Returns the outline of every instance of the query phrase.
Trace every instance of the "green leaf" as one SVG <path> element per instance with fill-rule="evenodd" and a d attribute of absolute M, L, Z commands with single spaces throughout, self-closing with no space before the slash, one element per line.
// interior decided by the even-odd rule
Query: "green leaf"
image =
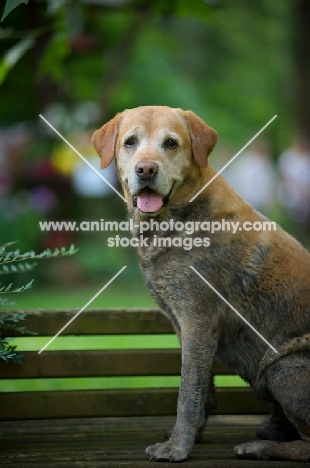
<path fill-rule="evenodd" d="M 5 39 L 11 36 L 14 31 L 13 28 L 0 28 L 0 40 Z"/>
<path fill-rule="evenodd" d="M 24 286 L 20 286 L 22 287 L 16 289 L 10 292 L 21 292 L 27 290 L 31 288 L 34 281 L 35 280 L 31 280 L 29 283 Z"/>
<path fill-rule="evenodd" d="M 13 285 L 13 283 L 10 283 L 8 286 L 4 286 L 0 287 L 0 293 L 6 293 L 10 291 Z"/>
<path fill-rule="evenodd" d="M 3 260 L 4 263 L 11 259 L 13 255 L 13 253 L 7 253 Z"/>
<path fill-rule="evenodd" d="M 25 332 L 35 335 L 38 333 L 32 332 L 31 332 L 24 326 L 18 326 L 16 325 L 17 323 L 22 321 L 26 319 L 26 314 L 17 312 L 15 313 L 1 313 L 0 316 L 0 330 L 8 330 L 13 329 L 18 331 L 21 333 L 27 333 Z M 2 343 L 7 339 L 3 338 L 2 338 Z M 1 347 L 1 343 L 0 341 L 0 345 Z"/>
<path fill-rule="evenodd" d="M 13 302 L 5 298 L 0 298 L 0 307 L 5 307 L 10 306 L 15 304 L 15 302 Z M 0 326 L 1 324 L 1 317 L 0 319 Z"/>
<path fill-rule="evenodd" d="M 37 254 L 33 251 L 30 251 L 23 254 L 20 254 L 18 249 L 14 252 L 8 252 L 2 251 L 0 247 L 0 255 L 2 252 L 3 256 L 0 256 L 0 265 L 6 263 L 10 263 L 23 261 L 29 259 L 37 259 L 58 257 L 65 256 L 70 256 L 74 254 L 78 251 L 73 244 L 69 249 L 63 248 L 61 250 L 57 248 L 53 252 L 51 249 L 47 249 L 40 253 L 41 254 Z M 30 264 L 27 264 L 29 268 L 25 267 L 26 268 L 22 270 L 19 266 L 19 271 L 25 271 L 32 268 L 34 266 L 34 262 Z M 0 270 L 1 275 L 2 270 Z"/>
<path fill-rule="evenodd" d="M 2 274 L 6 274 L 30 271 L 38 264 L 34 262 L 32 263 L 19 263 L 15 265 L 3 265 L 1 269 L 1 265 L 0 268 L 0 275 Z M 0 264 L 2 263 L 0 258 Z"/>
<path fill-rule="evenodd" d="M 7 286 L 4 286 L 0 287 L 0 293 L 2 294 L 10 292 L 11 293 L 17 293 L 22 292 L 31 288 L 34 280 L 32 280 L 24 286 L 19 287 L 14 289 L 12 289 L 13 285 L 13 283 L 11 283 Z"/>
<path fill-rule="evenodd" d="M 26 315 L 25 313 L 21 313 L 18 312 L 14 313 L 9 313 L 11 314 L 4 313 L 0 314 L 0 325 L 5 328 L 12 328 L 12 324 L 11 326 L 10 323 L 11 322 L 16 323 L 20 321 L 25 320 Z M 14 328 L 15 328 L 15 324 L 13 327 Z"/>
<path fill-rule="evenodd" d="M 30 0 L 7 0 L 5 5 L 3 15 L 2 14 L 1 22 L 7 17 L 9 13 L 15 9 L 17 7 L 22 4 L 28 4 L 28 1 Z"/>
<path fill-rule="evenodd" d="M 11 360 L 13 363 L 17 363 L 21 355 L 17 355 L 16 351 L 15 353 L 16 346 L 8 346 L 5 342 L 5 346 L 1 349 L 0 350 L 0 359 L 4 360 L 5 361 Z"/>
<path fill-rule="evenodd" d="M 47 13 L 52 16 L 53 15 L 57 14 L 58 11 L 66 5 L 66 0 L 49 0 L 47 3 Z"/>
<path fill-rule="evenodd" d="M 17 241 L 13 241 L 15 242 L 9 242 L 1 246 L 0 247 L 0 254 L 3 254 L 6 248 L 17 243 Z"/>
<path fill-rule="evenodd" d="M 47 46 L 45 50 L 40 64 L 39 75 L 41 78 L 46 76 L 50 76 L 55 82 L 60 82 L 63 80 L 65 72 L 64 65 L 64 61 L 70 52 L 70 48 L 68 35 L 63 32 L 57 32 L 52 38 Z"/>
<path fill-rule="evenodd" d="M 9 72 L 12 68 L 17 62 L 26 52 L 30 48 L 31 48 L 34 42 L 34 37 L 28 37 L 23 39 L 16 44 L 7 51 L 0 61 L 0 84 L 3 82 Z"/>

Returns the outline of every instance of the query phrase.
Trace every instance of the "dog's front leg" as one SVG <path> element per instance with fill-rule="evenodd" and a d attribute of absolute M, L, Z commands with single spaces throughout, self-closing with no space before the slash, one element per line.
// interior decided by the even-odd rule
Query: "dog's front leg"
<path fill-rule="evenodd" d="M 213 410 L 217 408 L 216 395 L 215 396 L 214 380 L 213 369 L 209 376 L 202 394 L 203 395 L 202 402 L 200 421 L 199 427 L 195 437 L 195 444 L 199 444 L 202 440 L 205 427 L 209 416 Z M 170 439 L 173 432 L 174 426 L 172 426 L 166 431 L 164 435 L 166 440 Z"/>
<path fill-rule="evenodd" d="M 217 346 L 218 336 L 212 332 L 214 325 L 209 327 L 205 320 L 203 324 L 197 320 L 195 324 L 191 323 L 184 325 L 181 330 L 182 340 L 182 361 L 181 382 L 179 393 L 177 411 L 177 420 L 170 439 L 166 442 L 153 445 L 148 447 L 146 451 L 151 460 L 161 461 L 166 460 L 173 462 L 179 462 L 186 459 L 194 443 L 195 437 L 198 430 L 201 425 L 201 410 L 204 400 L 204 393 L 206 386 L 206 382 L 212 370 L 213 362 Z"/>

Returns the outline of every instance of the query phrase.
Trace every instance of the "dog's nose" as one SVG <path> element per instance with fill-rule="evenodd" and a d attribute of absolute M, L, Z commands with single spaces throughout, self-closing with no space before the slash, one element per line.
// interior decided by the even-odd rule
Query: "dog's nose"
<path fill-rule="evenodd" d="M 152 179 L 157 175 L 158 171 L 158 165 L 154 162 L 140 162 L 136 164 L 135 169 L 136 174 L 137 174 L 142 181 L 147 181 Z"/>

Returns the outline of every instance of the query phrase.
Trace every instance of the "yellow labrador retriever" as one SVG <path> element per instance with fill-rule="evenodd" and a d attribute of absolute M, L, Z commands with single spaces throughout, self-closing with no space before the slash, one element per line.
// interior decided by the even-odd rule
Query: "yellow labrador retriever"
<path fill-rule="evenodd" d="M 214 359 L 216 358 L 234 370 L 252 386 L 259 397 L 270 406 L 271 414 L 257 430 L 257 435 L 263 440 L 246 443 L 235 447 L 235 455 L 241 458 L 273 458 L 295 461 L 310 461 L 310 255 L 298 242 L 279 227 L 274 231 L 246 230 L 242 227 L 265 222 L 266 219 L 238 196 L 220 175 L 205 187 L 216 174 L 207 159 L 217 140 L 217 133 L 192 112 L 161 106 L 146 106 L 122 112 L 94 133 L 93 142 L 104 168 L 116 157 L 118 174 L 127 201 L 129 215 L 135 227 L 133 234 L 142 240 L 139 250 L 142 271 L 148 288 L 165 315 L 171 320 L 182 344 L 182 366 L 176 422 L 169 441 L 149 446 L 146 451 L 151 460 L 181 461 L 186 459 L 198 434 L 203 430 L 206 418 L 205 408 Z M 215 291 L 222 295 L 260 334 L 264 340 L 237 315 Z M 226 229 L 206 233 L 207 224 L 218 223 Z M 181 224 L 193 227 L 192 232 L 180 230 Z M 202 278 L 206 279 L 215 289 L 211 288 Z M 198 197 L 189 202 L 199 192 Z"/>

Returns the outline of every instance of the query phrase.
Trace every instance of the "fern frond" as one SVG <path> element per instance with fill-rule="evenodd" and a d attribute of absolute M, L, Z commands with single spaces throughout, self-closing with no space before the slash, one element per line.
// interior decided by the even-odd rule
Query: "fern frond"
<path fill-rule="evenodd" d="M 31 263 L 21 263 L 9 265 L 3 265 L 1 269 L 0 267 L 0 275 L 3 274 L 19 273 L 22 272 L 30 271 L 38 264 L 35 262 Z"/>
<path fill-rule="evenodd" d="M 10 362 L 22 364 L 22 363 L 21 359 L 25 356 L 24 355 L 16 352 L 16 346 L 12 346 L 10 345 L 6 342 L 1 340 L 0 343 L 0 359 L 1 359 L 6 362 L 10 361 Z"/>
<path fill-rule="evenodd" d="M 53 258 L 57 257 L 70 256 L 76 253 L 79 250 L 72 244 L 69 249 L 64 248 L 60 249 L 56 248 L 53 252 L 51 249 L 47 249 L 40 253 L 41 254 L 36 254 L 33 250 L 20 255 L 19 249 L 13 252 L 6 252 L 5 249 L 6 245 L 0 248 L 0 265 L 11 263 L 19 261 L 23 261 L 31 259 L 32 260 L 46 258 Z"/>
<path fill-rule="evenodd" d="M 1 255 L 5 252 L 6 248 L 17 243 L 17 241 L 13 241 L 15 242 L 10 242 L 5 244 L 1 246 L 0 247 L 0 255 Z"/>
<path fill-rule="evenodd" d="M 11 322 L 15 323 L 25 320 L 26 315 L 25 313 L 15 312 L 13 313 L 8 314 L 4 313 L 0 313 L 0 328 L 11 328 L 11 326 L 9 325 Z"/>
<path fill-rule="evenodd" d="M 48 249 L 37 255 L 33 250 L 22 254 L 18 250 L 7 252 L 7 248 L 15 244 L 17 242 L 11 242 L 0 246 L 0 275 L 5 274 L 21 272 L 25 272 L 31 270 L 36 266 L 36 262 L 26 263 L 29 259 L 33 260 L 45 258 L 53 258 L 57 257 L 70 256 L 74 254 L 78 251 L 73 244 L 69 249 L 64 248 L 52 250 Z M 25 326 L 18 326 L 17 323 L 25 319 L 25 314 L 18 313 L 6 314 L 7 313 L 0 314 L 0 359 L 6 362 L 21 363 L 22 354 L 16 352 L 16 346 L 11 346 L 8 339 L 3 336 L 3 330 L 14 329 L 20 333 L 24 333 L 36 335 L 37 333 L 30 332 Z M 0 286 L 0 294 L 9 293 L 18 293 L 30 289 L 34 280 L 25 285 L 17 288 L 13 288 L 13 282 L 5 286 Z M 5 299 L 0 299 L 0 307 L 3 307 L 14 304 Z M 11 264 L 18 262 L 15 266 Z"/>
<path fill-rule="evenodd" d="M 6 293 L 17 293 L 22 292 L 31 288 L 34 281 L 35 280 L 32 280 L 27 284 L 18 288 L 12 289 L 13 285 L 13 283 L 11 283 L 7 286 L 4 286 L 0 287 L 0 292 L 1 294 Z"/>
<path fill-rule="evenodd" d="M 15 304 L 15 302 L 13 302 L 5 298 L 0 298 L 0 307 L 4 307 L 11 306 Z M 1 321 L 0 323 L 1 325 Z"/>
<path fill-rule="evenodd" d="M 8 314 L 4 313 L 0 313 L 0 335 L 1 339 L 0 342 L 7 339 L 2 336 L 3 334 L 2 330 L 8 330 L 13 329 L 17 331 L 22 334 L 26 333 L 29 334 L 33 335 L 37 335 L 37 333 L 36 332 L 32 332 L 25 327 L 27 326 L 17 326 L 16 324 L 26 319 L 26 314 L 24 313 L 16 312 Z"/>

